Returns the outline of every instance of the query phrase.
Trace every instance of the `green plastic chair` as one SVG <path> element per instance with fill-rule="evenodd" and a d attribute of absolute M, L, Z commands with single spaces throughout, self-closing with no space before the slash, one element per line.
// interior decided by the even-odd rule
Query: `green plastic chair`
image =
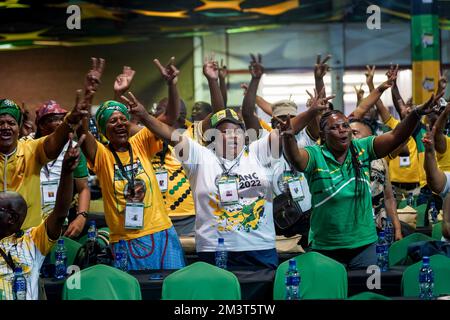
<path fill-rule="evenodd" d="M 421 227 L 425 226 L 425 213 L 427 206 L 426 202 L 425 204 L 422 204 L 414 208 L 417 212 L 416 221 L 416 225 L 417 227 Z"/>
<path fill-rule="evenodd" d="M 442 221 L 439 222 L 433 225 L 432 230 L 432 238 L 436 240 L 441 240 L 442 238 Z"/>
<path fill-rule="evenodd" d="M 450 293 L 450 260 L 447 256 L 441 255 L 434 255 L 430 257 L 430 264 L 433 270 L 434 276 L 434 291 L 435 296 L 442 295 L 440 294 L 449 295 Z M 423 263 L 420 261 L 408 267 L 404 272 L 402 278 L 402 292 L 403 296 L 408 297 L 419 297 L 419 287 L 418 278 L 420 269 Z"/>
<path fill-rule="evenodd" d="M 196 262 L 171 274 L 164 279 L 162 289 L 162 300 L 241 300 L 241 291 L 239 282 L 236 276 L 230 272 L 204 262 Z"/>
<path fill-rule="evenodd" d="M 402 209 L 406 207 L 407 200 L 406 202 L 406 200 L 402 200 L 398 202 L 397 207 L 398 209 Z"/>
<path fill-rule="evenodd" d="M 110 266 L 99 264 L 82 270 L 72 275 L 65 281 L 62 294 L 62 300 L 142 300 L 141 292 L 139 283 L 137 279 L 127 273 Z"/>
<path fill-rule="evenodd" d="M 67 250 L 67 264 L 68 266 L 73 265 L 75 259 L 78 251 L 81 246 L 81 244 L 76 241 L 71 239 L 67 237 L 62 237 L 63 240 L 64 238 L 64 243 Z M 55 264 L 56 256 L 55 258 L 55 253 L 57 246 L 55 243 L 50 253 L 50 262 L 51 264 Z"/>
<path fill-rule="evenodd" d="M 413 233 L 400 240 L 395 242 L 390 246 L 389 251 L 389 266 L 402 265 L 409 265 L 414 262 L 409 258 L 408 253 L 408 245 L 415 242 L 422 241 L 427 241 L 434 240 L 428 236 L 421 233 Z"/>
<path fill-rule="evenodd" d="M 346 299 L 348 287 L 347 278 L 347 272 L 343 264 L 321 254 L 316 252 L 309 252 L 295 257 L 301 279 L 300 288 L 300 299 Z M 277 267 L 275 278 L 273 296 L 274 300 L 285 300 L 285 274 L 288 269 L 289 261 L 285 261 Z"/>
<path fill-rule="evenodd" d="M 383 295 L 368 291 L 364 292 L 362 292 L 353 296 L 348 298 L 348 300 L 392 300 L 392 299 Z"/>

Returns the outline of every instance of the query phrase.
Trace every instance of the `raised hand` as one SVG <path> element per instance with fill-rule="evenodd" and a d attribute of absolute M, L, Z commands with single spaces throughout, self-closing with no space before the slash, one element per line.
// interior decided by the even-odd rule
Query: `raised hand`
<path fill-rule="evenodd" d="M 365 74 L 366 78 L 366 83 L 369 87 L 372 83 L 373 85 L 373 79 L 375 74 L 375 70 L 376 66 L 371 67 L 368 65 L 366 65 L 366 70 L 367 70 Z"/>
<path fill-rule="evenodd" d="M 165 67 L 161 65 L 160 61 L 158 59 L 154 59 L 153 61 L 156 66 L 159 70 L 162 76 L 167 83 L 167 84 L 172 85 L 176 85 L 178 80 L 178 76 L 180 72 L 175 66 L 175 57 L 171 57 L 168 63 Z"/>
<path fill-rule="evenodd" d="M 321 92 L 319 94 L 315 88 L 314 91 L 314 95 L 312 95 L 307 89 L 306 91 L 307 93 L 310 97 L 307 102 L 306 106 L 315 112 L 320 113 L 328 109 L 328 101 L 334 98 L 335 96 L 336 95 L 332 95 L 327 97 L 323 97 L 326 88 L 322 88 Z"/>
<path fill-rule="evenodd" d="M 358 102 L 362 100 L 364 97 L 364 93 L 365 93 L 363 89 L 362 88 L 363 83 L 362 85 L 361 83 L 359 88 L 356 87 L 358 86 L 354 86 L 354 90 L 355 90 L 357 96 L 357 100 Z"/>
<path fill-rule="evenodd" d="M 239 86 L 243 89 L 243 95 L 245 96 L 247 92 L 248 88 L 248 84 L 247 83 L 243 83 Z"/>
<path fill-rule="evenodd" d="M 122 94 L 121 99 L 127 104 L 130 114 L 138 121 L 148 115 L 148 113 L 144 106 L 143 106 L 131 92 L 128 92 L 128 97 L 123 95 Z"/>
<path fill-rule="evenodd" d="M 277 120 L 278 124 L 278 127 L 277 127 L 280 131 L 280 135 L 283 136 L 295 136 L 295 133 L 293 129 L 291 123 L 290 116 L 288 113 L 286 121 L 282 121 L 281 119 L 276 116 L 273 116 L 273 118 Z"/>
<path fill-rule="evenodd" d="M 377 87 L 377 89 L 379 92 L 383 92 L 389 88 L 390 88 L 395 85 L 395 82 L 397 77 L 398 65 L 397 66 L 397 71 L 394 70 L 391 72 L 388 71 L 386 74 L 388 75 L 388 80 L 384 82 Z"/>
<path fill-rule="evenodd" d="M 130 87 L 133 78 L 135 74 L 135 70 L 128 66 L 124 66 L 123 69 L 122 73 L 117 76 L 115 81 L 114 84 L 114 91 L 119 93 L 121 94 L 128 90 Z"/>
<path fill-rule="evenodd" d="M 97 58 L 93 57 L 91 58 L 92 64 L 91 68 L 88 72 L 86 76 L 85 83 L 85 94 L 89 93 L 96 92 L 100 83 L 101 83 L 101 79 L 104 69 L 105 64 L 105 60 L 101 58 Z"/>
<path fill-rule="evenodd" d="M 319 54 L 318 53 L 316 63 L 314 67 L 314 74 L 315 78 L 323 78 L 328 71 L 331 70 L 331 69 L 326 62 L 331 58 L 331 55 L 327 55 L 324 59 L 325 60 L 321 61 L 321 55 Z"/>
<path fill-rule="evenodd" d="M 83 118 L 85 118 L 89 117 L 89 112 L 86 108 L 86 103 L 87 103 L 85 99 L 81 99 L 82 91 L 81 89 L 80 89 L 76 91 L 76 97 L 75 104 L 74 108 L 70 111 L 66 117 L 67 121 L 70 125 L 78 125 Z"/>
<path fill-rule="evenodd" d="M 438 83 L 438 92 L 443 91 L 445 92 L 446 87 L 448 83 L 447 78 L 447 71 L 446 71 L 441 75 L 440 75 Z"/>
<path fill-rule="evenodd" d="M 434 150 L 434 139 L 436 130 L 436 126 L 435 125 L 430 133 L 430 129 L 428 123 L 426 126 L 426 133 L 422 139 L 425 149 L 428 152 L 433 152 Z"/>
<path fill-rule="evenodd" d="M 64 156 L 63 162 L 62 165 L 62 169 L 65 173 L 69 173 L 74 171 L 77 166 L 79 162 L 80 152 L 80 147 L 84 141 L 86 137 L 86 135 L 85 134 L 81 135 L 80 140 L 79 138 L 78 143 L 73 146 L 73 135 L 71 132 L 69 135 L 69 141 L 68 148 Z"/>
<path fill-rule="evenodd" d="M 391 63 L 390 68 L 386 73 L 386 77 L 387 75 L 388 79 L 392 78 L 394 75 L 396 79 L 399 70 L 399 66 L 397 63 L 395 66 L 392 64 Z"/>
<path fill-rule="evenodd" d="M 255 55 L 251 54 L 250 53 L 251 61 L 249 66 L 249 70 L 252 76 L 252 78 L 259 79 L 261 78 L 264 73 L 264 67 L 262 64 L 262 58 L 261 54 L 258 54 L 256 58 Z"/>
<path fill-rule="evenodd" d="M 420 116 L 429 114 L 433 112 L 438 112 L 438 107 L 439 109 L 438 103 L 439 99 L 444 95 L 444 92 L 442 92 L 437 95 L 432 94 L 428 101 L 423 104 L 416 107 L 414 111 Z"/>
<path fill-rule="evenodd" d="M 219 78 L 224 79 L 226 78 L 228 74 L 228 70 L 226 65 L 224 65 L 223 60 L 222 58 L 221 61 L 219 71 Z"/>
<path fill-rule="evenodd" d="M 203 73 L 208 80 L 217 80 L 219 76 L 219 68 L 218 63 L 214 58 L 214 54 L 209 55 L 211 56 L 205 57 L 204 62 L 203 69 Z"/>

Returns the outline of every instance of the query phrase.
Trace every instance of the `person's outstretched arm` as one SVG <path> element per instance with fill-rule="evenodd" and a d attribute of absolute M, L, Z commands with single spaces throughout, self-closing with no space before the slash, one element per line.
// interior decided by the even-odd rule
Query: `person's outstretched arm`
<path fill-rule="evenodd" d="M 434 138 L 435 144 L 434 146 L 436 151 L 441 154 L 444 154 L 447 150 L 447 145 L 446 138 L 443 132 L 445 128 L 450 112 L 450 103 L 448 103 L 446 107 L 442 113 L 439 116 L 435 123 L 435 128 L 434 132 L 435 132 Z"/>
<path fill-rule="evenodd" d="M 212 110 L 212 114 L 214 114 L 221 110 L 225 109 L 225 106 L 218 82 L 219 75 L 219 71 L 218 62 L 212 59 L 214 57 L 206 57 L 204 62 L 203 69 L 203 73 L 207 80 L 210 91 L 210 95 Z M 201 123 L 202 128 L 202 132 L 206 132 L 210 127 L 210 121 L 204 119 Z"/>
<path fill-rule="evenodd" d="M 227 105 L 227 89 L 226 78 L 228 74 L 228 71 L 226 65 L 223 64 L 223 59 L 221 59 L 221 64 L 219 70 L 219 83 L 220 89 L 222 96 L 224 104 L 224 107 L 228 106 Z"/>
<path fill-rule="evenodd" d="M 331 55 L 327 55 L 324 59 L 325 60 L 321 61 L 321 56 L 319 53 L 317 56 L 316 63 L 314 67 L 314 71 L 315 87 L 316 91 L 320 93 L 324 92 L 323 93 L 322 97 L 325 97 L 326 95 L 325 87 L 323 79 L 327 72 L 331 69 L 328 65 L 327 62 L 331 57 Z"/>
<path fill-rule="evenodd" d="M 79 145 L 82 145 L 85 138 L 85 136 L 81 136 L 76 147 L 72 147 L 72 134 L 71 134 L 69 146 L 63 160 L 62 169 L 54 208 L 52 212 L 46 220 L 47 226 L 47 233 L 50 239 L 58 239 L 60 236 L 63 224 L 70 208 L 73 192 L 73 172 L 78 163 L 80 154 Z"/>
<path fill-rule="evenodd" d="M 411 136 L 422 117 L 422 116 L 430 113 L 434 111 L 434 106 L 436 105 L 436 101 L 441 97 L 435 97 L 434 93 L 427 102 L 420 106 L 419 106 L 404 119 L 392 130 L 379 136 L 374 139 L 374 150 L 376 154 L 379 158 L 385 157 L 396 149 Z"/>
<path fill-rule="evenodd" d="M 161 64 L 157 58 L 153 60 L 156 66 L 160 72 L 162 77 L 166 81 L 168 88 L 168 103 L 165 112 L 158 117 L 159 120 L 169 125 L 174 125 L 179 117 L 180 111 L 180 99 L 177 87 L 177 83 L 178 79 L 179 71 L 175 66 L 175 58 L 171 57 L 170 61 L 164 68 Z"/>
<path fill-rule="evenodd" d="M 439 194 L 443 191 L 447 181 L 447 179 L 444 173 L 438 167 L 435 155 L 434 138 L 436 127 L 433 128 L 431 133 L 427 125 L 427 132 L 422 140 L 425 147 L 425 152 L 424 167 L 426 175 L 428 187 L 435 193 Z"/>
<path fill-rule="evenodd" d="M 259 120 L 255 113 L 255 106 L 256 94 L 260 80 L 264 72 L 264 67 L 263 67 L 260 53 L 257 58 L 251 53 L 251 61 L 249 67 L 250 72 L 251 76 L 251 80 L 245 94 L 242 105 L 242 114 L 245 125 L 247 130 L 250 129 L 254 130 L 258 133 L 261 128 L 261 124 L 260 126 Z"/>
<path fill-rule="evenodd" d="M 378 86 L 375 90 L 371 91 L 369 95 L 361 101 L 361 102 L 354 111 L 353 114 L 354 118 L 360 119 L 364 117 L 364 116 L 377 102 L 380 98 L 384 91 L 391 87 L 393 83 L 395 80 L 395 76 L 393 76 L 383 83 Z"/>
<path fill-rule="evenodd" d="M 390 217 L 394 227 L 395 232 L 394 237 L 395 235 L 395 241 L 401 240 L 403 237 L 401 230 L 401 226 L 399 218 L 397 212 L 397 203 L 393 193 L 392 185 L 391 185 L 388 166 L 385 160 L 383 159 L 383 163 L 385 167 L 385 176 L 384 197 L 385 207 L 387 216 Z"/>
<path fill-rule="evenodd" d="M 290 164 L 298 171 L 303 172 L 306 168 L 308 164 L 309 159 L 309 155 L 307 151 L 302 148 L 298 148 L 297 143 L 294 132 L 292 128 L 290 118 L 285 122 L 280 121 L 280 125 L 279 128 L 282 142 L 282 146 L 284 155 Z"/>

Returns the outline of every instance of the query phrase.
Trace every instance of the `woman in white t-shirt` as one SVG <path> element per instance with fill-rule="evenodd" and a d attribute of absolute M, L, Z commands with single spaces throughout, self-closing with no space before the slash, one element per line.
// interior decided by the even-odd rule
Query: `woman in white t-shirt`
<path fill-rule="evenodd" d="M 237 113 L 229 109 L 220 110 L 211 117 L 211 129 L 206 134 L 215 137 L 214 142 L 205 147 L 193 140 L 180 134 L 173 128 L 161 122 L 147 113 L 144 108 L 133 96 L 128 103 L 131 113 L 137 114 L 155 134 L 169 141 L 175 146 L 174 153 L 183 165 L 191 185 L 196 209 L 196 249 L 200 260 L 215 264 L 215 252 L 219 238 L 223 238 L 228 257 L 228 266 L 262 266 L 276 269 L 279 262 L 275 246 L 275 234 L 272 211 L 272 187 L 270 142 L 276 132 L 245 146 L 244 124 Z"/>

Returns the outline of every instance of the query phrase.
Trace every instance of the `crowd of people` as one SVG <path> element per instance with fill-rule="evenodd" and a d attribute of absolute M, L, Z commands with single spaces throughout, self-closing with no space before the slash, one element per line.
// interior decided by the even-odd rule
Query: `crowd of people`
<path fill-rule="evenodd" d="M 223 238 L 230 266 L 257 266 L 276 269 L 279 263 L 276 247 L 276 235 L 292 236 L 301 235 L 299 243 L 305 250 L 317 251 L 355 269 L 376 264 L 375 244 L 389 217 L 394 227 L 394 242 L 414 230 L 398 218 L 396 203 L 411 194 L 417 196 L 417 204 L 433 201 L 443 207 L 443 238 L 450 240 L 450 210 L 448 201 L 441 202 L 450 189 L 450 154 L 446 129 L 450 105 L 443 97 L 448 82 L 442 76 L 437 89 L 425 103 L 417 105 L 401 97 L 396 82 L 399 66 L 390 66 L 385 83 L 374 87 L 375 67 L 367 66 L 366 79 L 370 93 L 365 97 L 361 89 L 355 88 L 358 99 L 357 108 L 348 116 L 333 107 L 333 95 L 327 96 L 323 78 L 329 70 L 328 62 L 331 57 L 318 57 L 314 69 L 315 84 L 305 111 L 300 113 L 296 104 L 288 99 L 270 103 L 256 93 L 264 70 L 261 55 L 251 55 L 248 84 L 243 84 L 244 97 L 240 108 L 227 106 L 226 68 L 211 57 L 205 59 L 202 69 L 210 90 L 210 102 L 198 101 L 193 105 L 191 121 L 187 120 L 187 109 L 177 90 L 179 73 L 173 57 L 166 66 L 155 59 L 154 64 L 167 86 L 167 97 L 158 102 L 156 109 L 148 111 L 129 90 L 136 71 L 126 65 L 114 82 L 114 98 L 101 103 L 93 115 L 93 99 L 98 90 L 105 65 L 104 59 L 92 58 L 92 65 L 85 78 L 84 90 L 76 90 L 75 106 L 69 111 L 51 99 L 37 108 L 35 122 L 30 121 L 30 113 L 10 99 L 0 99 L 0 165 L 2 190 L 0 197 L 0 290 L 10 293 L 15 267 L 21 266 L 27 281 L 27 299 L 39 298 L 38 277 L 44 259 L 60 236 L 77 239 L 83 234 L 88 220 L 91 191 L 88 181 L 94 177 L 101 191 L 105 220 L 110 232 L 110 242 L 113 257 L 121 239 L 126 242 L 129 270 L 162 269 L 180 269 L 186 264 L 180 236 L 195 236 L 196 250 L 199 260 L 214 264 L 214 254 L 219 238 Z M 383 104 L 380 97 L 389 88 L 400 119 L 396 119 Z M 258 116 L 257 107 L 272 117 L 269 125 Z"/>

